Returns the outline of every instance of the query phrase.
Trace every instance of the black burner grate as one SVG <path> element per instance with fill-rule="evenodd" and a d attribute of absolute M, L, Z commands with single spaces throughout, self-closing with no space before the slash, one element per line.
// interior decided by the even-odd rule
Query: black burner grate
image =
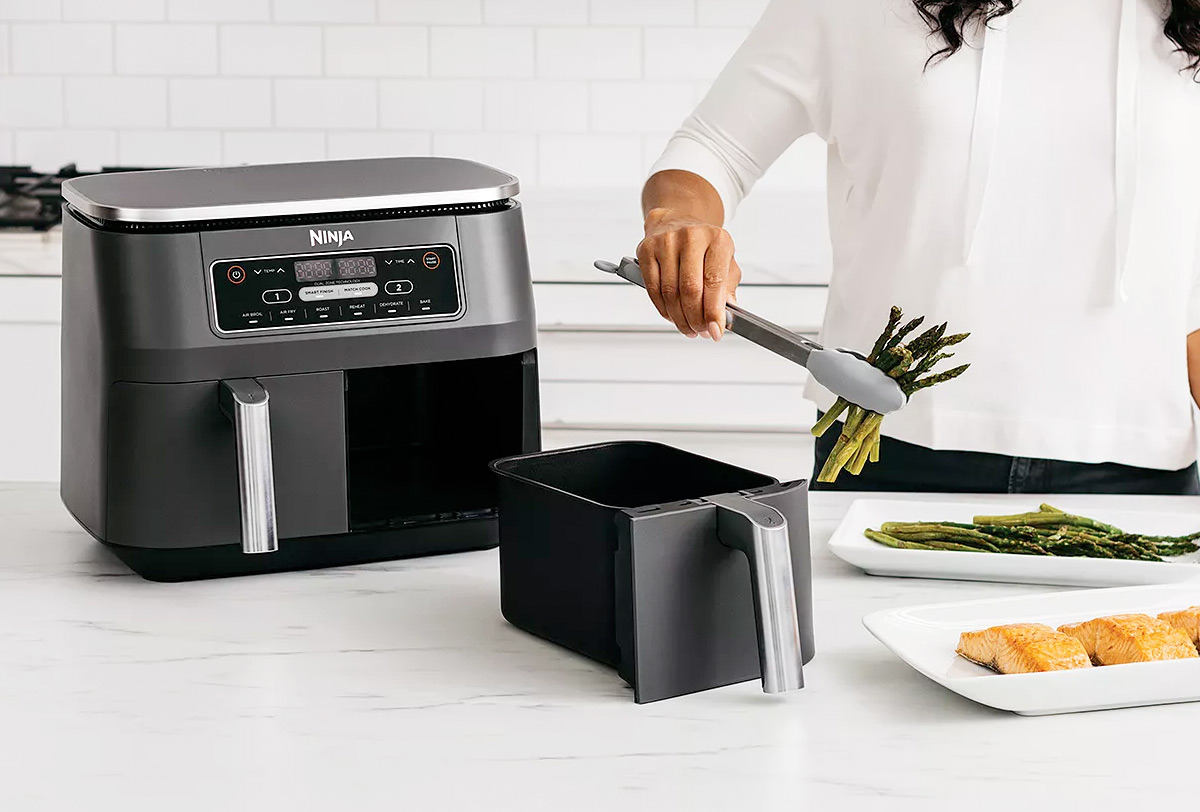
<path fill-rule="evenodd" d="M 0 166 L 0 230 L 21 230 L 46 231 L 62 222 L 62 209 L 61 184 L 66 180 L 91 174 L 144 170 L 154 167 L 103 167 L 97 172 L 79 171 L 74 163 L 52 172 L 35 171 L 31 166 Z"/>

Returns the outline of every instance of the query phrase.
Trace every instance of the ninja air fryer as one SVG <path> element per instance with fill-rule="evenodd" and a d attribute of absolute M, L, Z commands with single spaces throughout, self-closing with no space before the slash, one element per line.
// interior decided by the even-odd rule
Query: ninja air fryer
<path fill-rule="evenodd" d="M 62 500 L 82 526 L 145 578 L 176 580 L 358 563 L 495 546 L 497 496 L 488 461 L 540 448 L 535 318 L 517 179 L 477 163 L 441 158 L 399 158 L 106 174 L 76 178 L 64 184 Z"/>

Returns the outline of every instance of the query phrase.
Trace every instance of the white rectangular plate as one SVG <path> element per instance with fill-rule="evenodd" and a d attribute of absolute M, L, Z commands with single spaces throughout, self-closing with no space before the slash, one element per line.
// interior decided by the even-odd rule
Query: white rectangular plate
<path fill-rule="evenodd" d="M 1129 586 L 1174 583 L 1200 577 L 1200 553 L 1161 562 L 1017 555 L 1007 554 L 894 549 L 873 541 L 862 535 L 866 528 L 878 529 L 883 522 L 949 521 L 970 522 L 976 514 L 1009 514 L 1038 510 L 1038 497 L 1031 497 L 1028 504 L 1009 501 L 985 503 L 897 501 L 864 499 L 855 501 L 829 542 L 830 551 L 839 558 L 873 575 L 1094 587 Z M 1115 525 L 1125 531 L 1154 535 L 1186 535 L 1200 530 L 1200 515 L 1191 513 L 1138 512 L 1095 509 L 1086 511 L 1087 516 Z M 1055 505 L 1070 511 L 1070 504 Z"/>
<path fill-rule="evenodd" d="M 864 625 L 885 646 L 919 672 L 944 687 L 978 703 L 1024 715 L 1043 715 L 1196 701 L 1200 700 L 1200 659 L 1131 664 L 1042 673 L 1001 675 L 965 660 L 954 653 L 961 633 L 1003 624 L 1026 622 L 1044 623 L 1053 627 L 1113 614 L 1144 613 L 1152 615 L 1200 604 L 1200 584 L 1178 584 L 1146 587 L 1077 591 L 1026 597 L 941 604 L 881 611 L 864 616 Z"/>

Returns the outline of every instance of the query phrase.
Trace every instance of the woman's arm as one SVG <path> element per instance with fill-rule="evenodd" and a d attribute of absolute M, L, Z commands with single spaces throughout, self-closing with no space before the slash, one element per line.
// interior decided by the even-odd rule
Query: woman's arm
<path fill-rule="evenodd" d="M 1190 386 L 1194 400 L 1200 407 L 1200 330 L 1188 335 L 1188 365 Z"/>
<path fill-rule="evenodd" d="M 724 330 L 725 301 L 733 299 L 741 274 L 734 257 L 733 239 L 722 227 L 761 175 L 800 136 L 819 129 L 814 123 L 820 90 L 823 0 L 772 0 L 763 16 L 697 108 L 671 140 L 642 192 L 646 235 L 637 252 L 650 297 L 661 314 L 687 336 L 708 335 L 718 339 Z"/>

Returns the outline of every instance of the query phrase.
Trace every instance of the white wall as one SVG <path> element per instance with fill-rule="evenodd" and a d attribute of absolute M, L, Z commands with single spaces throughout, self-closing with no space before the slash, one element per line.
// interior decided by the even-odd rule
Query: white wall
<path fill-rule="evenodd" d="M 526 187 L 635 187 L 662 146 L 758 17 L 766 0 L 0 0 L 0 160 L 50 167 L 76 160 L 81 166 L 214 164 L 408 154 L 450 154 L 484 160 L 519 175 Z M 820 184 L 822 153 L 798 149 L 768 181 L 769 186 L 809 187 Z"/>

